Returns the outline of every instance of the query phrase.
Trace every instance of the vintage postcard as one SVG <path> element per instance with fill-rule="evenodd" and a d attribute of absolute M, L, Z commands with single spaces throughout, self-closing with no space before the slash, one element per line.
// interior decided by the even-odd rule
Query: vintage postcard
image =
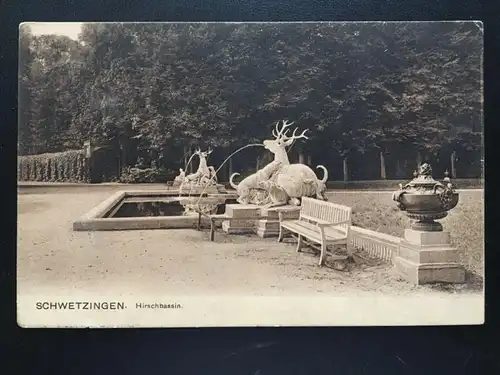
<path fill-rule="evenodd" d="M 17 294 L 18 324 L 23 327 L 163 327 L 428 325 L 482 324 L 484 320 L 483 30 L 481 22 L 449 22 L 101 23 L 24 23 L 20 25 L 19 82 Z"/>

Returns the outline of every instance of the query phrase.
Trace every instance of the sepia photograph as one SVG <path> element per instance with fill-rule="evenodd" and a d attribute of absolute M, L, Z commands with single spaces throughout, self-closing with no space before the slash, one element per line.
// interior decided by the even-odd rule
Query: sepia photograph
<path fill-rule="evenodd" d="M 483 23 L 474 21 L 435 22 L 48 22 L 30 22 L 19 25 L 19 68 L 17 268 L 17 320 L 21 327 L 175 327 L 455 325 L 484 323 L 484 170 L 483 105 Z"/>

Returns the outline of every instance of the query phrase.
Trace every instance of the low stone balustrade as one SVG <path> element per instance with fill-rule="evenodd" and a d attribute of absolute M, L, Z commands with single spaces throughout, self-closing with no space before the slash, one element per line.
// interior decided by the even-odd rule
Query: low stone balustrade
<path fill-rule="evenodd" d="M 367 252 L 370 257 L 376 258 L 384 261 L 392 264 L 392 262 L 397 253 L 399 245 L 402 240 L 402 238 L 355 226 L 351 226 L 351 237 L 350 241 L 352 246 L 356 249 L 361 249 Z"/>

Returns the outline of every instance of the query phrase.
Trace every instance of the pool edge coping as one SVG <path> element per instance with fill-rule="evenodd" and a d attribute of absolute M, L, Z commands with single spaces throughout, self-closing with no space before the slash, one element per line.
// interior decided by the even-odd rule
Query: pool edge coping
<path fill-rule="evenodd" d="M 73 231 L 101 231 L 122 230 L 141 229 L 145 230 L 152 229 L 173 229 L 196 228 L 199 220 L 198 215 L 194 214 L 191 216 L 173 216 L 151 217 L 129 217 L 117 218 L 111 217 L 107 218 L 103 217 L 121 202 L 128 196 L 143 195 L 158 195 L 177 196 L 179 191 L 151 190 L 144 191 L 142 190 L 122 190 L 112 194 L 112 195 L 85 213 L 78 219 L 73 222 L 72 227 Z M 201 223 L 206 224 L 210 222 L 207 218 L 202 217 L 200 219 Z"/>

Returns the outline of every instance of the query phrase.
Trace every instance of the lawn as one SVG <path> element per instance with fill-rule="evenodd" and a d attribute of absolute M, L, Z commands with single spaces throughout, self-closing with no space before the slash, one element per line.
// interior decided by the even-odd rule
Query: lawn
<path fill-rule="evenodd" d="M 461 259 L 468 272 L 481 278 L 483 277 L 484 235 L 484 204 L 483 191 L 461 191 L 458 205 L 450 211 L 448 217 L 440 220 L 445 230 L 451 233 L 453 243 L 458 247 L 461 253 Z M 403 236 L 404 230 L 410 226 L 411 220 L 397 208 L 390 192 L 330 192 L 328 195 L 329 201 L 353 207 L 353 224 L 365 228 L 396 236 Z"/>

